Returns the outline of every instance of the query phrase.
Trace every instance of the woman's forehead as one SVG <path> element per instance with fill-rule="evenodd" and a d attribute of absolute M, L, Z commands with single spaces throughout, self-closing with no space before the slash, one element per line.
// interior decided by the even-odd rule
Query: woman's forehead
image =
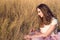
<path fill-rule="evenodd" d="M 41 11 L 38 7 L 37 10 L 37 11 Z"/>

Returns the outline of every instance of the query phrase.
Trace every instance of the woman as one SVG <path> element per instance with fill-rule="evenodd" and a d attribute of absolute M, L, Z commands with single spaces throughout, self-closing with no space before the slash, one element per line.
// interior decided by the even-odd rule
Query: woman
<path fill-rule="evenodd" d="M 43 4 L 39 4 L 41 5 L 38 5 L 36 9 L 39 17 L 40 20 L 41 18 L 40 25 L 40 32 L 35 32 L 31 32 L 31 34 L 33 33 L 33 35 L 29 35 L 24 36 L 25 39 L 27 39 L 27 38 L 32 40 L 58 40 L 57 35 L 56 36 L 57 32 L 55 30 L 56 30 L 57 26 L 58 26 L 58 22 L 57 19 L 53 14 L 47 5 Z M 54 31 L 56 32 L 55 34 Z M 41 39 L 41 38 L 42 38 L 43 39 Z"/>

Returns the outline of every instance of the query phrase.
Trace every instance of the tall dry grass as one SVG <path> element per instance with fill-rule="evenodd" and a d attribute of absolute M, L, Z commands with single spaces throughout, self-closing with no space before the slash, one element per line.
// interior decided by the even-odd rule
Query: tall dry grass
<path fill-rule="evenodd" d="M 60 0 L 0 0 L 0 40 L 23 40 L 23 36 L 24 34 L 28 34 L 29 31 L 31 27 L 37 28 L 39 26 L 38 21 L 36 10 L 36 6 L 42 3 L 44 3 L 48 5 L 52 11 L 53 13 L 57 15 L 58 20 L 60 20 L 59 16 L 60 18 L 60 13 L 59 15 L 60 11 L 60 4 L 59 6 L 60 2 L 59 3 Z"/>

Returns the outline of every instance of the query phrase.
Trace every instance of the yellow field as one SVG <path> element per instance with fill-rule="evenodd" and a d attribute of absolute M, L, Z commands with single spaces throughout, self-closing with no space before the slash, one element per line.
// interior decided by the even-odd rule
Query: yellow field
<path fill-rule="evenodd" d="M 35 7 L 36 9 L 36 6 L 42 3 L 43 3 L 47 4 L 52 11 L 53 13 L 57 15 L 58 20 L 60 20 L 60 0 L 0 0 L 0 40 L 23 40 L 23 34 L 28 34 L 30 28 L 32 27 L 36 28 L 40 25 L 38 25 L 38 20 L 36 11 Z"/>

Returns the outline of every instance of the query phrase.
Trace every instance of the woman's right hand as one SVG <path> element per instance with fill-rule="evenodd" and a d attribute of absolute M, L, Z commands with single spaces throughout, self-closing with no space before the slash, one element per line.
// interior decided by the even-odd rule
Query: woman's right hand
<path fill-rule="evenodd" d="M 31 36 L 29 35 L 24 35 L 24 39 L 27 40 L 31 40 Z"/>
<path fill-rule="evenodd" d="M 24 39 L 30 39 L 30 36 L 28 35 L 24 35 Z"/>

